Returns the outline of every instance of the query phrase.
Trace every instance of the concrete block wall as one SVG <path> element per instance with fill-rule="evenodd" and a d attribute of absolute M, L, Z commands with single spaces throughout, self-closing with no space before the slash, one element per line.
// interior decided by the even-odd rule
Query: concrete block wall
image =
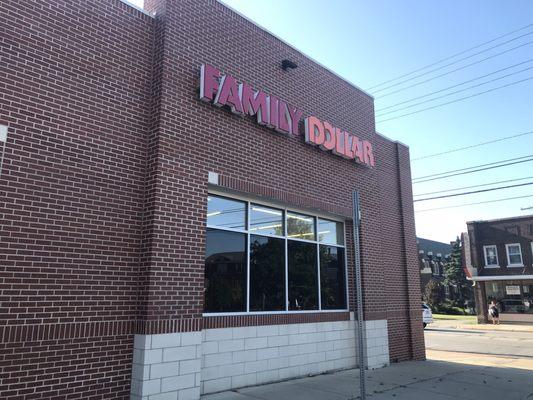
<path fill-rule="evenodd" d="M 390 364 L 389 354 L 388 331 L 388 327 L 387 320 L 374 320 L 372 321 L 365 321 L 366 347 L 367 368 L 372 369 L 384 367 Z"/>
<path fill-rule="evenodd" d="M 190 332 L 147 335 L 135 335 L 132 373 L 131 400 L 198 400 L 200 396 L 201 370 L 202 332 Z"/>
<path fill-rule="evenodd" d="M 337 321 L 330 322 L 260 326 L 212 329 L 203 331 L 202 358 L 202 393 L 210 393 L 224 390 L 324 372 L 332 370 L 351 368 L 356 366 L 354 321 Z"/>

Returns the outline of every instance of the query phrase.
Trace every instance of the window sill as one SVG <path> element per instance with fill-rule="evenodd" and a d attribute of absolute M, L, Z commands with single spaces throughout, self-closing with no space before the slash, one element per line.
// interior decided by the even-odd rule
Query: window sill
<path fill-rule="evenodd" d="M 498 265 L 487 265 L 483 267 L 485 268 L 483 269 L 496 269 L 501 267 Z"/>
<path fill-rule="evenodd" d="M 513 268 L 519 268 L 524 267 L 524 264 L 510 264 L 506 267 Z"/>
<path fill-rule="evenodd" d="M 347 309 L 338 309 L 336 310 L 313 310 L 291 311 L 270 311 L 248 312 L 232 312 L 210 313 L 203 313 L 202 316 L 205 317 L 230 316 L 236 316 L 259 315 L 278 315 L 295 314 L 318 313 L 344 313 L 350 311 Z"/>

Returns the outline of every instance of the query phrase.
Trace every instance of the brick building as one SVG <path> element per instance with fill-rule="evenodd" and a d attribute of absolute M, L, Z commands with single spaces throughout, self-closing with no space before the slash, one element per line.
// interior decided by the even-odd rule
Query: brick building
<path fill-rule="evenodd" d="M 420 305 L 420 288 L 408 148 L 375 132 L 373 98 L 219 2 L 147 0 L 143 11 L 117 0 L 72 1 L 4 0 L 0 4 L 2 58 L 0 62 L 0 216 L 1 315 L 0 392 L 1 399 L 75 398 L 92 399 L 197 399 L 204 393 L 355 366 L 353 265 L 354 261 L 352 190 L 359 189 L 362 207 L 360 241 L 368 365 L 373 368 L 400 361 L 425 358 Z"/>
<path fill-rule="evenodd" d="M 470 279 L 475 282 L 475 295 L 476 307 L 479 323 L 488 323 L 488 306 L 491 301 L 495 301 L 500 313 L 500 321 L 527 322 L 533 322 L 533 215 L 493 220 L 467 222 L 467 232 L 462 234 L 466 269 Z"/>

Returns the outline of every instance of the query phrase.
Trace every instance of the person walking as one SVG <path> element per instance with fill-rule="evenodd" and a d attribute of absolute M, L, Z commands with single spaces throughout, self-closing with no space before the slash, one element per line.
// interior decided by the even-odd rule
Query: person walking
<path fill-rule="evenodd" d="M 499 317 L 499 311 L 494 300 L 492 300 L 489 306 L 489 313 L 491 317 L 493 324 L 500 324 Z"/>

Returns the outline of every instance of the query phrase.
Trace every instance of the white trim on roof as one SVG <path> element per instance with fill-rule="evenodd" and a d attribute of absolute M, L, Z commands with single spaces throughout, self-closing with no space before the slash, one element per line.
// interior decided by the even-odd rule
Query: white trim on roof
<path fill-rule="evenodd" d="M 518 280 L 533 280 L 533 275 L 499 275 L 497 276 L 479 276 L 467 277 L 468 280 L 477 281 L 497 281 Z"/>

